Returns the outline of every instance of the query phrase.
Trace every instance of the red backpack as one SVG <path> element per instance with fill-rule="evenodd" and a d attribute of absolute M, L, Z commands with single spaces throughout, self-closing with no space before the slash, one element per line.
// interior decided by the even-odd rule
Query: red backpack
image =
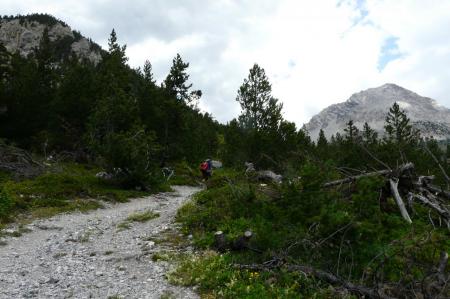
<path fill-rule="evenodd" d="M 205 172 L 208 168 L 208 163 L 206 162 L 202 162 L 200 165 L 200 170 L 205 170 Z"/>

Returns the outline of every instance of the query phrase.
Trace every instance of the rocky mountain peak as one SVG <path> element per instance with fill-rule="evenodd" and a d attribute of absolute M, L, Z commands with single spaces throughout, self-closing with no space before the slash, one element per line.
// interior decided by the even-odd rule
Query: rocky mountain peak
<path fill-rule="evenodd" d="M 405 111 L 412 122 L 421 132 L 422 136 L 427 137 L 433 137 L 437 139 L 447 139 L 450 135 L 450 110 L 440 105 L 434 100 L 430 98 L 421 96 L 409 90 L 395 84 L 388 83 L 378 87 L 368 89 L 354 94 L 345 102 L 329 106 L 313 117 L 304 127 L 310 134 L 313 139 L 317 139 L 320 129 L 323 129 L 327 138 L 337 133 L 342 133 L 346 123 L 350 120 L 353 120 L 356 126 L 360 128 L 367 122 L 373 128 L 382 134 L 384 130 L 384 126 L 385 118 L 390 107 L 396 102 Z"/>
<path fill-rule="evenodd" d="M 34 50 L 38 48 L 45 28 L 47 28 L 50 41 L 56 50 L 58 48 L 57 58 L 61 59 L 70 55 L 74 54 L 81 59 L 86 59 L 95 64 L 101 60 L 101 47 L 90 40 L 84 37 L 78 32 L 73 30 L 65 23 L 47 14 L 31 14 L 33 15 L 20 16 L 0 17 L 0 44 L 4 46 L 9 52 L 13 53 L 17 52 L 24 57 L 29 56 Z"/>

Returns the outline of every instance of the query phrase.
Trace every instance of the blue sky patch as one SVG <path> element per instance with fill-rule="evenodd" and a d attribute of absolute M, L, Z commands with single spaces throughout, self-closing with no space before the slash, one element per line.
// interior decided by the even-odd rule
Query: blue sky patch
<path fill-rule="evenodd" d="M 398 39 L 397 37 L 388 37 L 384 42 L 381 48 L 381 49 L 378 61 L 378 65 L 377 67 L 380 72 L 385 68 L 388 63 L 392 61 L 400 58 L 404 56 L 400 51 L 397 43 Z"/>

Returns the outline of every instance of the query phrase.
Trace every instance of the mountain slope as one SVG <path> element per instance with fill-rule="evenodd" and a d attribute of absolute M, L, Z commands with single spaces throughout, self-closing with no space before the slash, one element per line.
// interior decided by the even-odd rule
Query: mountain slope
<path fill-rule="evenodd" d="M 47 27 L 50 40 L 54 50 L 57 59 L 63 59 L 69 57 L 72 53 L 81 59 L 86 59 L 95 64 L 101 60 L 101 49 L 99 45 L 84 37 L 78 32 L 73 30 L 65 23 L 47 14 L 31 14 L 33 15 L 22 16 L 0 17 L 0 44 L 4 46 L 8 52 L 14 53 L 16 52 L 25 57 L 33 53 L 34 49 L 39 48 L 39 44 L 45 28 Z"/>
<path fill-rule="evenodd" d="M 366 121 L 373 128 L 382 134 L 384 127 L 385 118 L 389 108 L 396 102 L 405 110 L 413 125 L 421 131 L 421 135 L 425 137 L 432 136 L 437 139 L 445 139 L 450 136 L 450 110 L 440 105 L 433 99 L 421 96 L 411 91 L 394 84 L 386 84 L 376 88 L 368 89 L 352 95 L 347 101 L 329 106 L 313 117 L 304 127 L 310 134 L 314 141 L 318 136 L 320 129 L 323 129 L 327 138 L 338 132 L 342 133 L 346 123 L 351 119 L 359 129 L 361 128 Z"/>

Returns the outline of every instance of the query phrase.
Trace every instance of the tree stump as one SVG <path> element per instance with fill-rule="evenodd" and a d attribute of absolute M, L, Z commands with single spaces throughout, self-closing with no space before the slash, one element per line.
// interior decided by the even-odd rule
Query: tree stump
<path fill-rule="evenodd" d="M 249 242 L 253 235 L 253 234 L 250 230 L 246 230 L 244 234 L 233 242 L 232 247 L 233 250 L 238 250 L 236 251 L 242 250 L 249 249 Z"/>
<path fill-rule="evenodd" d="M 222 252 L 227 251 L 225 250 L 229 247 L 228 246 L 226 239 L 226 235 L 221 231 L 217 231 L 214 235 L 214 246 L 217 251 Z"/>

